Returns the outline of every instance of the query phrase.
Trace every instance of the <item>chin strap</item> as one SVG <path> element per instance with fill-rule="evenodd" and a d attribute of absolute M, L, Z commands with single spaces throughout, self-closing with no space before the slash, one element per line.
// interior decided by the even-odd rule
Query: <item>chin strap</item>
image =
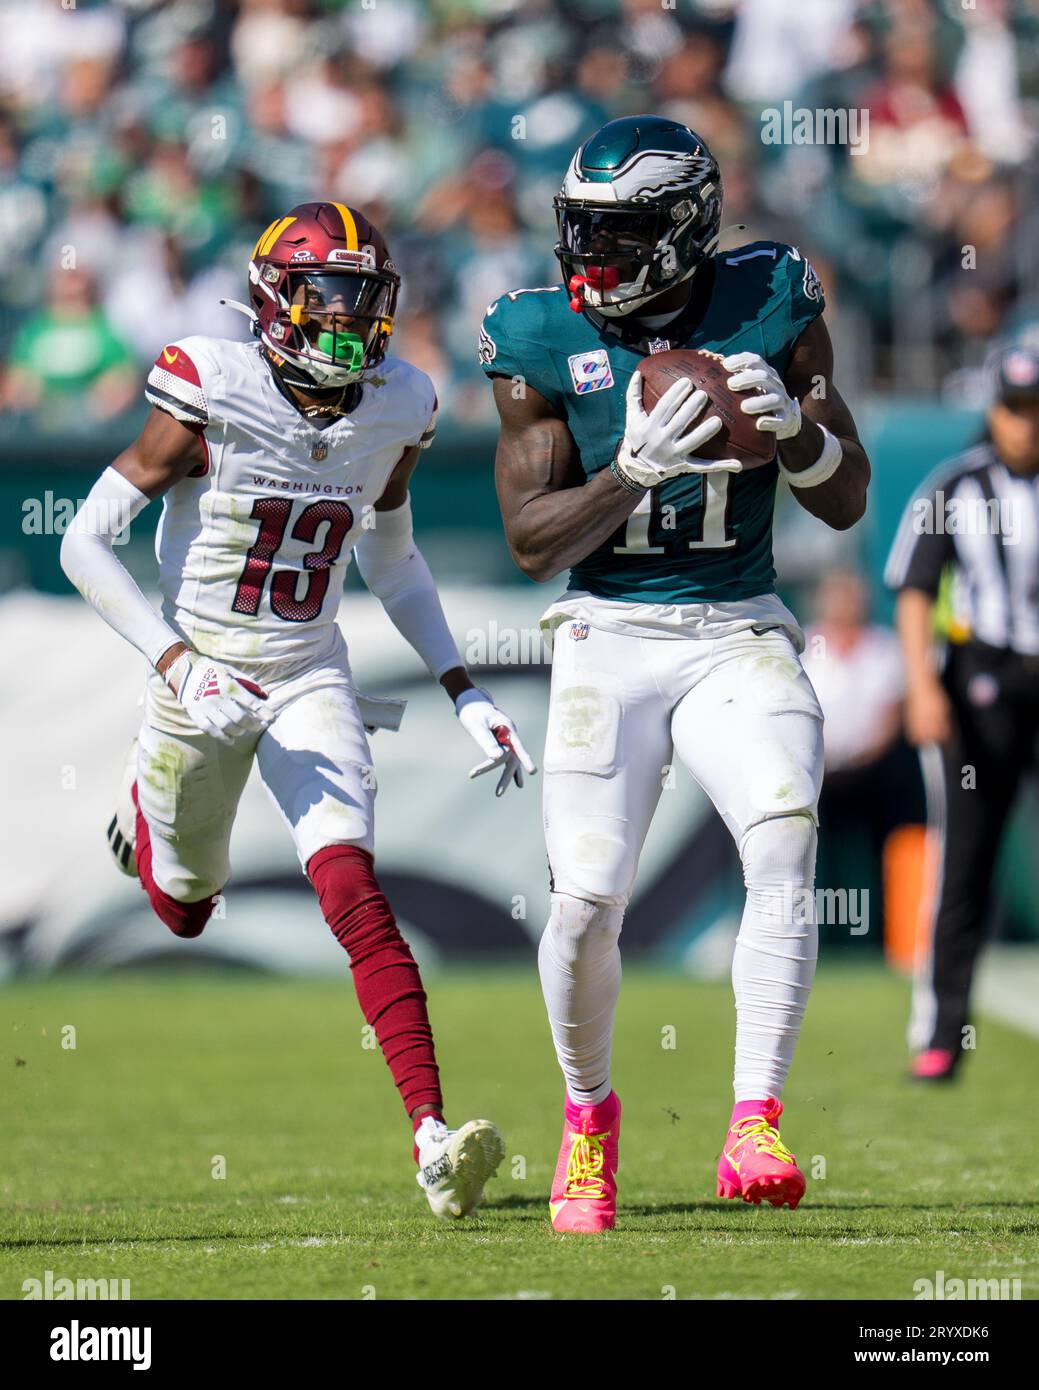
<path fill-rule="evenodd" d="M 269 351 L 264 347 L 263 352 L 278 389 L 285 397 L 307 419 L 329 416 L 345 416 L 351 414 L 359 401 L 363 383 L 351 382 L 342 387 L 320 387 L 286 363 L 279 365 L 272 360 Z M 313 400 L 314 404 L 306 405 L 291 394 L 290 387 L 302 392 Z"/>

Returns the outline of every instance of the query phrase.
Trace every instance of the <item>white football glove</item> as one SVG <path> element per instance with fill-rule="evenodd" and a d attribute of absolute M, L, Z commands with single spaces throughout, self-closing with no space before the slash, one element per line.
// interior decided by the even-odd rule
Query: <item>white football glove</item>
<path fill-rule="evenodd" d="M 193 722 L 202 732 L 228 744 L 243 736 L 256 733 L 265 726 L 270 716 L 265 710 L 266 693 L 258 685 L 221 663 L 192 651 L 182 653 L 169 667 L 165 675 L 166 682 Z"/>
<path fill-rule="evenodd" d="M 695 458 L 696 452 L 722 429 L 722 420 L 713 414 L 690 430 L 692 423 L 708 403 L 707 393 L 693 388 L 693 383 L 685 378 L 674 383 L 660 398 L 649 414 L 643 410 L 641 376 L 635 372 L 627 387 L 625 432 L 614 465 L 623 478 L 640 487 L 653 487 L 670 478 L 688 473 L 739 472 L 742 465 L 736 459 L 708 460 Z"/>
<path fill-rule="evenodd" d="M 502 769 L 495 794 L 500 797 L 514 780 L 517 787 L 523 787 L 523 773 L 534 774 L 537 770 L 533 760 L 524 748 L 513 721 L 493 704 L 487 691 L 472 687 L 460 694 L 455 703 L 456 712 L 463 727 L 480 747 L 486 758 L 469 772 L 470 780 L 498 766 Z"/>
<path fill-rule="evenodd" d="M 730 389 L 738 392 L 760 387 L 766 394 L 756 392 L 740 405 L 745 414 L 758 416 L 755 427 L 760 431 L 773 432 L 780 440 L 794 437 L 800 432 L 802 425 L 799 401 L 789 395 L 778 371 L 757 353 L 743 352 L 724 357 L 721 363 L 726 370 L 735 373 L 727 379 Z"/>

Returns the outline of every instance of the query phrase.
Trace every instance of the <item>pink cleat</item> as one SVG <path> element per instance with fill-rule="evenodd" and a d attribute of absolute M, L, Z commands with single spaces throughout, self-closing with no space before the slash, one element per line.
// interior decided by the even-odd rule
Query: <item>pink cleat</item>
<path fill-rule="evenodd" d="M 931 1048 L 920 1053 L 914 1058 L 910 1073 L 912 1079 L 926 1081 L 946 1081 L 953 1077 L 958 1055 L 949 1049 Z"/>
<path fill-rule="evenodd" d="M 618 1151 L 621 1107 L 617 1094 L 611 1092 L 607 1099 L 595 1106 L 579 1106 L 566 1097 L 563 1136 L 549 1204 L 552 1224 L 555 1231 L 563 1233 L 591 1233 L 614 1228 L 616 1217 Z"/>
<path fill-rule="evenodd" d="M 763 1199 L 775 1207 L 789 1206 L 792 1210 L 796 1208 L 805 1192 L 805 1179 L 798 1167 L 794 1156 L 783 1144 L 775 1124 L 783 1110 L 782 1102 L 772 1097 L 753 1103 L 753 1111 L 731 1121 L 718 1166 L 717 1196 L 739 1199 L 758 1205 Z"/>

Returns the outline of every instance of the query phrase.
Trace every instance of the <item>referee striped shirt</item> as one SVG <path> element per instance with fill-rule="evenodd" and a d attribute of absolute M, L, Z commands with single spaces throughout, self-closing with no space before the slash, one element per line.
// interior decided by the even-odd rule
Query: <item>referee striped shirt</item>
<path fill-rule="evenodd" d="M 1039 478 L 1018 476 L 1002 465 L 990 443 L 983 443 L 943 464 L 928 477 L 908 502 L 888 559 L 884 579 L 896 591 L 912 587 L 936 597 L 945 567 L 953 567 L 953 619 L 977 641 L 1029 655 L 1039 655 Z"/>

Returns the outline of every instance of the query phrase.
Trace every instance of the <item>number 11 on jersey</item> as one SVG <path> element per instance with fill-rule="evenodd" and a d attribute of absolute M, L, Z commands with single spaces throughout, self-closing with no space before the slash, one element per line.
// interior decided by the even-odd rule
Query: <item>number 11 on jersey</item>
<path fill-rule="evenodd" d="M 728 472 L 701 475 L 701 496 L 698 502 L 681 510 L 685 513 L 683 531 L 693 531 L 693 536 L 684 542 L 689 551 L 726 549 L 736 545 L 737 537 L 731 534 L 727 525 L 730 480 L 734 476 Z M 613 547 L 614 554 L 666 554 L 669 548 L 666 544 L 650 544 L 651 535 L 664 536 L 678 529 L 677 509 L 673 504 L 661 503 L 657 488 L 647 490 L 629 517 L 625 529 L 624 544 Z"/>

